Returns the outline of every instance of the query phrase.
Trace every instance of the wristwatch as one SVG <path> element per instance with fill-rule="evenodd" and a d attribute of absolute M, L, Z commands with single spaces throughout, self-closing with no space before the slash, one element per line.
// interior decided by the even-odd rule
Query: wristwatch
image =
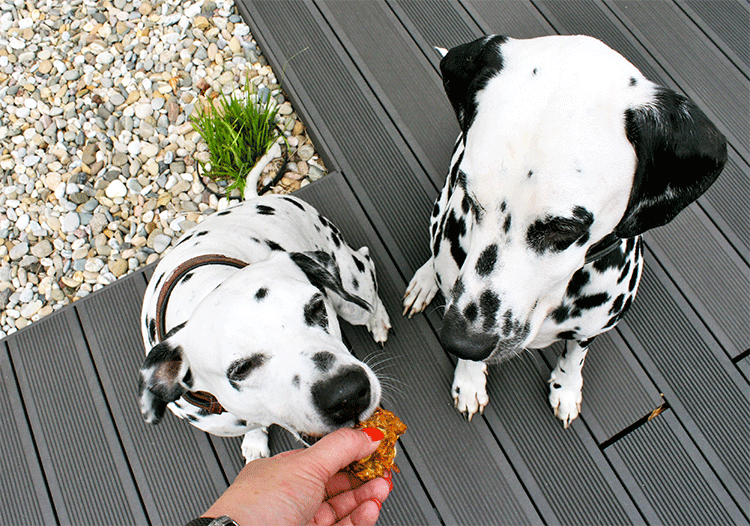
<path fill-rule="evenodd" d="M 236 522 L 228 516 L 225 515 L 217 518 L 209 518 L 203 517 L 194 519 L 184 526 L 238 526 Z"/>

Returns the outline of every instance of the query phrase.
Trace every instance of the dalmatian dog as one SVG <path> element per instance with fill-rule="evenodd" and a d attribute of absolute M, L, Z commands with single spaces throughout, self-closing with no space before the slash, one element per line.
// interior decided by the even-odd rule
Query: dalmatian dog
<path fill-rule="evenodd" d="M 350 427 L 369 416 L 380 402 L 381 386 L 371 368 L 351 355 L 342 341 L 337 315 L 352 324 L 367 326 L 377 343 L 386 342 L 390 321 L 378 294 L 374 265 L 366 246 L 355 251 L 344 241 L 338 229 L 310 205 L 294 197 L 269 195 L 250 199 L 214 214 L 188 232 L 157 266 L 144 297 L 141 318 L 146 357 L 140 370 L 139 403 L 145 421 L 155 424 L 161 420 L 166 408 L 204 431 L 221 436 L 243 436 L 242 453 L 247 461 L 269 455 L 266 426 L 277 423 L 299 438 L 321 436 L 340 427 Z"/>
<path fill-rule="evenodd" d="M 456 114 L 461 131 L 453 151 L 447 181 L 434 206 L 431 221 L 431 257 L 414 275 L 404 297 L 404 314 L 420 313 L 440 289 L 446 301 L 440 339 L 445 349 L 459 358 L 451 390 L 457 409 L 470 417 L 487 406 L 486 376 L 488 363 L 500 362 L 527 349 L 543 348 L 560 339 L 567 345 L 550 376 L 549 403 L 566 428 L 579 415 L 582 396 L 582 369 L 589 345 L 597 335 L 613 327 L 628 310 L 636 294 L 643 263 L 642 232 L 666 224 L 713 183 L 726 161 L 726 140 L 692 100 L 649 81 L 622 56 L 594 38 L 583 36 L 552 36 L 523 40 L 490 35 L 445 52 L 440 64 L 446 94 Z"/>

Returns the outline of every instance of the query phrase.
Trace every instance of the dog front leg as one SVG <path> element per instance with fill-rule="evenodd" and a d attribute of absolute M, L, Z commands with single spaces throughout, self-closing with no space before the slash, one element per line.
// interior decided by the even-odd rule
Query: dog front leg
<path fill-rule="evenodd" d="M 256 459 L 269 457 L 271 452 L 268 443 L 268 429 L 265 427 L 260 427 L 251 430 L 245 434 L 242 442 L 241 449 L 243 455 L 247 463 Z"/>
<path fill-rule="evenodd" d="M 581 409 L 583 377 L 582 379 L 582 369 L 587 353 L 590 340 L 586 342 L 586 346 L 582 346 L 579 342 L 567 341 L 564 352 L 559 358 L 556 366 L 549 378 L 550 390 L 549 401 L 554 411 L 555 416 L 562 421 L 566 429 L 579 414 Z"/>
<path fill-rule="evenodd" d="M 466 413 L 470 422 L 474 414 L 478 412 L 483 413 L 484 409 L 488 403 L 489 399 L 486 390 L 486 383 L 487 365 L 483 362 L 478 362 L 459 359 L 454 375 L 454 379 L 452 387 L 452 395 L 454 399 L 455 407 L 462 413 Z"/>
<path fill-rule="evenodd" d="M 414 314 L 422 312 L 431 301 L 437 292 L 438 288 L 433 258 L 431 257 L 425 264 L 416 271 L 408 286 L 403 299 L 404 315 L 408 315 L 410 319 Z"/>

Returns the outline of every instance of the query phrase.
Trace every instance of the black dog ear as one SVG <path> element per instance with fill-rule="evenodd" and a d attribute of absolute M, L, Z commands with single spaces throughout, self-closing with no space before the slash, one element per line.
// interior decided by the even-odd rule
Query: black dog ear
<path fill-rule="evenodd" d="M 153 347 L 147 356 L 140 369 L 139 384 L 139 402 L 142 415 L 146 422 L 153 424 L 159 423 L 163 417 L 167 404 L 180 398 L 187 390 L 182 384 L 188 368 L 184 367 L 182 349 L 179 345 L 175 345 L 167 338 Z"/>
<path fill-rule="evenodd" d="M 505 36 L 496 35 L 483 37 L 474 41 L 453 48 L 441 59 L 440 66 L 445 92 L 452 105 L 462 131 L 466 132 L 471 125 L 476 114 L 476 94 L 484 88 L 489 80 L 503 68 L 503 60 L 501 52 L 501 45 L 508 40 Z"/>
<path fill-rule="evenodd" d="M 302 271 L 311 283 L 325 294 L 325 288 L 340 296 L 344 300 L 352 303 L 368 311 L 372 311 L 372 306 L 365 300 L 346 291 L 343 286 L 337 264 L 331 255 L 323 251 L 313 251 L 304 253 L 296 252 L 288 254 L 292 260 Z"/>
<path fill-rule="evenodd" d="M 623 217 L 613 233 L 621 238 L 628 238 L 668 223 L 682 210 L 706 191 L 719 175 L 727 159 L 726 139 L 700 109 L 689 99 L 667 88 L 657 87 L 653 102 L 640 107 L 627 110 L 625 116 L 626 133 L 635 150 L 637 162 L 630 199 Z"/>

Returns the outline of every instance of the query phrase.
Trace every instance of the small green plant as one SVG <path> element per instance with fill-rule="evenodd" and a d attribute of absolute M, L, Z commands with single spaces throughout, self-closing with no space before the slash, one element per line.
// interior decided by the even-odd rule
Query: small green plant
<path fill-rule="evenodd" d="M 200 166 L 205 175 L 215 180 L 226 180 L 231 182 L 227 188 L 227 192 L 236 188 L 244 195 L 247 175 L 256 163 L 282 134 L 276 125 L 277 106 L 273 102 L 269 92 L 264 101 L 255 100 L 252 82 L 248 77 L 244 90 L 245 95 L 244 100 L 230 96 L 222 96 L 217 107 L 211 98 L 207 107 L 198 109 L 196 116 L 191 118 L 193 126 L 203 138 L 209 149 L 210 155 L 208 163 L 199 160 Z"/>

